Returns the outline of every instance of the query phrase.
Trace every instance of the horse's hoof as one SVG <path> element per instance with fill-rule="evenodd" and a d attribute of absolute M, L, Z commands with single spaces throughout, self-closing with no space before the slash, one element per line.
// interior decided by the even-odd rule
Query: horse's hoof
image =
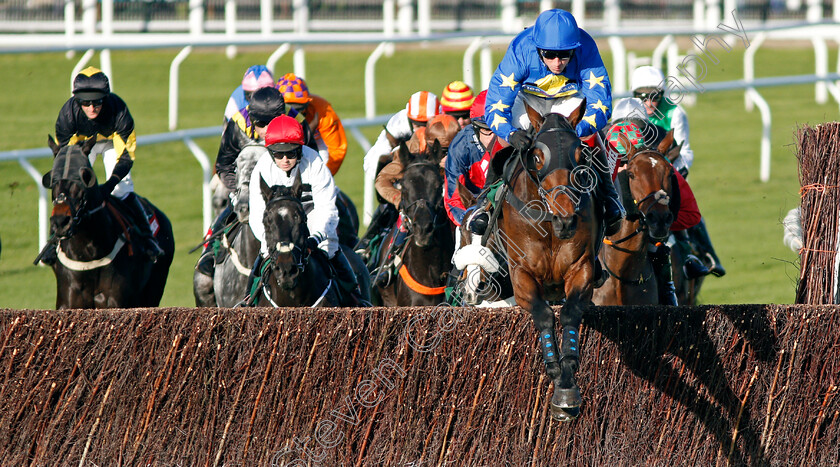
<path fill-rule="evenodd" d="M 559 421 L 571 421 L 577 418 L 580 413 L 580 407 L 582 403 L 582 398 L 579 390 L 576 386 L 571 388 L 556 388 L 553 395 L 550 406 L 551 414 L 552 418 Z"/>
<path fill-rule="evenodd" d="M 551 418 L 557 421 L 564 422 L 570 422 L 578 418 L 580 411 L 580 407 L 570 408 L 564 408 L 557 406 L 552 403 L 550 406 L 551 414 Z"/>

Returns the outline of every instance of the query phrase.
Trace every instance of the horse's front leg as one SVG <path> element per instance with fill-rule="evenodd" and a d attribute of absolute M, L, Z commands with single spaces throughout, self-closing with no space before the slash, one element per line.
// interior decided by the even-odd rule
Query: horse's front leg
<path fill-rule="evenodd" d="M 578 416 L 582 400 L 574 376 L 577 370 L 579 357 L 578 346 L 578 330 L 582 313 L 575 318 L 570 312 L 560 316 L 563 327 L 563 345 L 558 348 L 556 336 L 554 312 L 543 297 L 540 284 L 528 273 L 519 268 L 512 268 L 512 276 L 517 304 L 530 312 L 539 337 L 539 343 L 547 374 L 554 383 L 554 390 L 550 405 L 552 417 L 557 420 L 566 421 L 572 420 Z M 581 307 L 572 307 L 580 312 Z"/>

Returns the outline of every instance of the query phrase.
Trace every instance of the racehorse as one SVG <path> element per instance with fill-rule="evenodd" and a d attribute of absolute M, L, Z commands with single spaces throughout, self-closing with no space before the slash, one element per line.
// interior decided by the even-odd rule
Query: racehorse
<path fill-rule="evenodd" d="M 494 172 L 503 174 L 506 185 L 499 221 L 499 231 L 505 243 L 516 303 L 530 313 L 536 328 L 547 374 L 553 380 L 554 389 L 550 405 L 552 417 L 562 421 L 572 420 L 579 415 L 582 398 L 575 377 L 579 364 L 579 328 L 585 307 L 589 305 L 592 296 L 597 246 L 603 234 L 593 201 L 593 190 L 596 177 L 591 166 L 593 156 L 588 148 L 584 150 L 574 129 L 586 110 L 585 100 L 568 118 L 552 113 L 543 117 L 526 105 L 527 111 L 536 135 L 530 149 L 523 152 L 508 150 L 496 154 L 492 163 Z M 555 338 L 555 315 L 547 300 L 565 300 L 560 310 L 561 340 Z"/>
<path fill-rule="evenodd" d="M 235 192 L 236 202 L 232 209 L 237 218 L 220 233 L 217 241 L 219 250 L 212 279 L 196 270 L 194 274 L 194 293 L 197 306 L 210 307 L 216 306 L 225 307 L 232 307 L 239 303 L 247 293 L 247 281 L 260 247 L 259 242 L 251 231 L 249 223 L 249 207 L 250 179 L 253 169 L 261 155 L 266 152 L 265 147 L 253 145 L 243 148 L 236 160 L 237 188 Z"/>
<path fill-rule="evenodd" d="M 49 144 L 55 156 L 52 170 L 43 176 L 42 183 L 45 188 L 51 188 L 53 205 L 50 222 L 56 244 L 57 262 L 52 266 L 57 282 L 56 308 L 122 308 L 159 306 L 174 253 L 174 238 L 171 223 L 163 212 L 144 199 L 145 208 L 153 212 L 151 225 L 158 243 L 165 253 L 154 263 L 141 255 L 126 217 L 121 211 L 120 201 L 101 191 L 88 157 L 96 139 L 91 138 L 80 144 L 60 147 L 50 138 Z"/>
<path fill-rule="evenodd" d="M 404 142 L 399 145 L 398 157 L 403 168 L 400 215 L 408 234 L 402 251 L 396 252 L 394 267 L 398 269 L 397 276 L 385 287 L 375 287 L 384 306 L 431 306 L 443 303 L 445 296 L 445 284 L 449 271 L 451 258 L 454 251 L 454 239 L 443 202 L 443 178 L 441 174 L 440 163 L 445 154 L 439 143 L 435 142 L 427 153 L 411 154 Z M 398 229 L 394 227 L 382 241 L 382 245 L 390 245 Z M 388 258 L 384 253 L 379 261 L 377 270 L 383 270 Z"/>
<path fill-rule="evenodd" d="M 257 145 L 250 145 L 242 149 L 236 160 L 236 170 L 237 186 L 234 197 L 236 201 L 233 210 L 236 217 L 232 223 L 225 226 L 224 231 L 220 232 L 217 240 L 219 252 L 216 256 L 215 270 L 212 279 L 196 270 L 194 274 L 194 293 L 197 307 L 235 307 L 248 292 L 247 280 L 260 247 L 259 242 L 250 230 L 249 217 L 250 176 L 258 160 L 266 151 L 264 147 Z M 343 192 L 337 191 L 336 203 L 339 213 L 339 240 L 342 245 L 349 247 L 356 245 L 359 221 L 355 206 Z M 365 267 L 353 262 L 352 258 L 348 256 L 355 271 L 365 271 Z M 223 200 L 228 200 L 228 191 L 223 184 L 218 184 L 224 192 Z M 308 191 L 308 186 L 303 184 L 304 192 Z M 303 199 L 312 199 L 304 193 Z M 214 195 L 214 207 L 218 196 Z"/>
<path fill-rule="evenodd" d="M 259 282 L 257 301 L 257 306 L 308 306 L 313 307 L 346 306 L 352 302 L 348 297 L 344 297 L 336 280 L 331 277 L 328 257 L 320 249 L 308 250 L 306 240 L 309 236 L 306 210 L 302 201 L 303 187 L 299 171 L 291 187 L 279 186 L 270 187 L 260 178 L 260 189 L 266 204 L 264 216 L 265 234 L 270 256 L 265 262 Z M 343 250 L 355 272 L 363 295 L 370 289 L 369 278 L 366 267 L 360 258 L 348 247 L 342 245 Z"/>
<path fill-rule="evenodd" d="M 670 134 L 660 144 L 659 149 L 635 148 L 624 136 L 623 146 L 630 148 L 620 162 L 624 167 L 618 174 L 619 179 L 625 179 L 630 192 L 623 193 L 623 197 L 632 199 L 632 203 L 625 202 L 628 212 L 618 232 L 604 241 L 606 245 L 600 252 L 600 259 L 609 276 L 602 286 L 594 291 L 593 300 L 594 305 L 634 305 L 659 304 L 657 281 L 648 254 L 650 248 L 656 248 L 655 244 L 667 241 L 674 218 L 670 204 L 678 187 L 673 184 L 673 167 L 663 154 L 671 145 L 674 137 Z"/>

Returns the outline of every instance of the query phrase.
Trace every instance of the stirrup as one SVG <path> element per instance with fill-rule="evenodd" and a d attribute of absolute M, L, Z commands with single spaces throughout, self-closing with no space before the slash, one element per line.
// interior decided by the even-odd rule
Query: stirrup
<path fill-rule="evenodd" d="M 707 252 L 705 255 L 709 263 L 708 269 L 711 274 L 717 277 L 721 277 L 725 275 L 727 271 L 723 267 L 715 258 L 712 254 Z"/>

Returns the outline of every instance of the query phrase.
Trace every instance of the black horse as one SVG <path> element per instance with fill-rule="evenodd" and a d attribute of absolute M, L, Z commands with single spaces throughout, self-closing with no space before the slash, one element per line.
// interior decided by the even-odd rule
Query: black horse
<path fill-rule="evenodd" d="M 401 184 L 401 217 L 409 233 L 402 252 L 396 252 L 398 260 L 394 266 L 397 276 L 386 287 L 376 287 L 384 306 L 432 306 L 442 303 L 445 297 L 444 289 L 454 248 L 454 237 L 443 203 L 443 180 L 439 163 L 446 154 L 436 140 L 428 153 L 411 154 L 404 143 L 400 143 L 399 160 L 403 167 L 403 176 Z M 390 245 L 397 229 L 393 228 L 382 241 L 382 245 Z M 383 254 L 379 264 L 379 271 L 389 259 Z"/>
<path fill-rule="evenodd" d="M 309 232 L 306 222 L 307 214 L 302 200 L 303 188 L 299 171 L 291 187 L 279 186 L 269 187 L 261 177 L 260 189 L 266 204 L 263 220 L 269 256 L 263 268 L 255 298 L 257 306 L 307 306 L 314 307 L 347 306 L 351 304 L 351 299 L 340 292 L 340 285 L 331 275 L 329 260 L 319 248 L 309 250 L 306 245 Z M 366 293 L 370 287 L 366 266 L 350 247 L 340 245 L 355 272 L 364 300 L 368 299 Z"/>
<path fill-rule="evenodd" d="M 58 261 L 52 266 L 57 280 L 56 308 L 121 308 L 159 306 L 174 253 L 174 238 L 171 223 L 161 211 L 144 199 L 145 208 L 153 212 L 151 225 L 158 243 L 166 253 L 153 263 L 141 255 L 130 225 L 119 200 L 101 191 L 88 157 L 96 139 L 92 138 L 81 144 L 60 147 L 50 138 L 49 143 L 55 155 L 53 167 L 42 179 L 43 186 L 52 190 L 53 208 L 50 221 L 56 244 Z"/>

